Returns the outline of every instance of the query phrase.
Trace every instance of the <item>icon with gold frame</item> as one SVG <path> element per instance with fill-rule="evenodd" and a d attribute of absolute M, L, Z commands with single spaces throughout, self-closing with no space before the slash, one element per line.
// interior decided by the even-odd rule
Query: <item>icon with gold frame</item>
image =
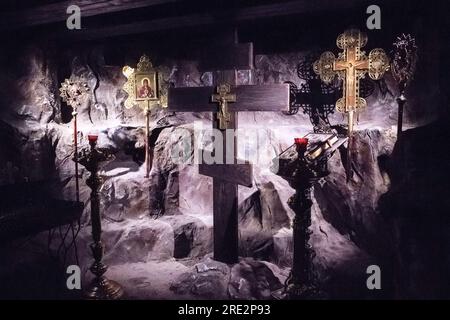
<path fill-rule="evenodd" d="M 153 68 L 152 63 L 147 55 L 142 55 L 135 69 L 129 66 L 123 66 L 123 73 L 126 77 L 128 79 L 123 88 L 126 92 L 129 95 L 124 104 L 127 109 L 130 109 L 137 105 L 143 110 L 146 118 L 145 135 L 146 139 L 145 148 L 145 176 L 148 177 L 152 166 L 152 156 L 148 140 L 150 116 L 150 109 L 155 106 L 161 105 L 159 81 L 159 76 L 157 70 Z"/>
<path fill-rule="evenodd" d="M 159 85 L 158 72 L 153 67 L 147 55 L 142 55 L 135 69 L 129 66 L 125 66 L 123 69 L 123 74 L 127 77 L 128 81 L 124 84 L 124 89 L 129 96 L 125 102 L 125 107 L 129 109 L 137 105 L 147 113 L 150 108 L 150 102 L 159 102 Z"/>

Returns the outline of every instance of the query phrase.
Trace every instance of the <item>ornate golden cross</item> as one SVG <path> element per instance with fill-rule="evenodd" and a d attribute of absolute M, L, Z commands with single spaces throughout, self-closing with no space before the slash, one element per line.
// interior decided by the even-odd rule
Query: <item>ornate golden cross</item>
<path fill-rule="evenodd" d="M 217 86 L 216 91 L 218 93 L 211 95 L 212 102 L 219 102 L 219 110 L 217 114 L 217 118 L 219 122 L 219 126 L 218 126 L 220 130 L 224 130 L 228 128 L 228 124 L 230 121 L 230 115 L 228 112 L 228 102 L 236 102 L 236 94 L 231 94 L 231 89 L 230 85 L 225 83 L 226 84 L 221 84 Z"/>
<path fill-rule="evenodd" d="M 316 74 L 320 76 L 321 80 L 328 84 L 333 80 L 336 75 L 343 81 L 343 97 L 336 102 L 336 108 L 339 112 L 348 113 L 348 134 L 351 135 L 353 128 L 353 118 L 354 112 L 364 108 L 367 104 L 365 100 L 359 96 L 359 81 L 368 71 L 370 79 L 379 80 L 389 68 L 389 60 L 383 49 L 374 49 L 370 52 L 368 58 L 361 48 L 367 44 L 367 35 L 355 29 L 350 29 L 339 35 L 336 42 L 338 47 L 344 51 L 339 54 L 337 60 L 332 52 L 325 52 L 321 55 L 320 59 L 315 62 L 313 67 Z"/>

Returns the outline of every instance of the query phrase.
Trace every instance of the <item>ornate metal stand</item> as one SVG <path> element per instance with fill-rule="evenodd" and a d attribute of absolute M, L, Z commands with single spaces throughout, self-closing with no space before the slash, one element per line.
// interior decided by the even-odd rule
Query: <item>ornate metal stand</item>
<path fill-rule="evenodd" d="M 149 130 L 150 118 L 150 109 L 158 105 L 164 105 L 167 101 L 167 93 L 160 94 L 166 90 L 161 91 L 159 80 L 159 75 L 157 71 L 153 66 L 148 56 L 142 54 L 135 70 L 129 66 L 124 66 L 123 73 L 128 80 L 125 84 L 123 88 L 128 95 L 128 97 L 125 102 L 125 108 L 130 109 L 137 105 L 142 109 L 146 118 L 145 135 L 145 177 L 148 178 L 152 167 L 152 157 L 153 152 L 149 145 L 149 136 L 150 128 Z M 148 80 L 153 79 L 153 81 L 151 81 L 154 85 L 152 89 L 154 90 L 152 96 L 139 97 L 137 83 L 145 79 Z"/>
<path fill-rule="evenodd" d="M 152 159 L 150 153 L 149 138 L 149 134 L 150 128 L 149 130 L 150 120 L 150 104 L 148 101 L 148 105 L 147 107 L 144 111 L 146 119 L 145 141 L 145 164 L 146 172 L 145 177 L 148 178 L 151 170 L 152 164 Z"/>
<path fill-rule="evenodd" d="M 393 55 L 394 57 L 391 64 L 392 75 L 397 82 L 399 90 L 399 95 L 397 99 L 398 107 L 398 116 L 397 139 L 400 139 L 402 133 L 403 115 L 404 105 L 406 104 L 407 100 L 405 93 L 407 86 L 412 79 L 414 74 L 417 60 L 417 47 L 415 43 L 415 39 L 410 35 L 401 34 L 393 44 L 394 46 Z"/>
<path fill-rule="evenodd" d="M 89 135 L 90 152 L 81 152 L 79 159 L 81 164 L 85 166 L 90 173 L 90 177 L 86 180 L 87 184 L 91 189 L 91 217 L 93 242 L 90 247 L 94 258 L 94 262 L 90 268 L 90 270 L 95 276 L 90 285 L 85 291 L 85 297 L 89 299 L 119 299 L 123 294 L 123 290 L 117 282 L 107 279 L 104 275 L 107 270 L 107 266 L 102 261 L 104 250 L 104 246 L 101 240 L 101 222 L 99 193 L 99 189 L 103 182 L 98 173 L 99 163 L 112 160 L 113 156 L 105 150 L 98 150 L 96 147 L 97 139 L 97 135 Z"/>
<path fill-rule="evenodd" d="M 314 183 L 328 175 L 329 173 L 327 166 L 328 160 L 334 153 L 337 148 L 347 141 L 347 138 L 341 138 L 335 137 L 331 139 L 328 138 L 318 143 L 307 151 L 308 147 L 308 139 L 304 138 L 296 139 L 295 150 L 291 147 L 278 157 L 279 165 L 279 171 L 276 173 L 286 179 L 295 190 L 295 194 L 288 200 L 288 204 L 295 214 L 293 225 L 293 237 L 294 245 L 293 264 L 290 276 L 288 278 L 285 285 L 285 299 L 315 299 L 320 298 L 324 295 L 317 286 L 312 261 L 315 254 L 309 243 L 311 232 L 309 229 L 311 225 L 311 212 L 312 202 L 311 197 Z M 317 134 L 314 136 L 321 136 L 326 137 L 330 135 L 324 135 Z M 318 154 L 317 150 L 322 150 Z"/>
<path fill-rule="evenodd" d="M 73 115 L 73 125 L 74 147 L 74 156 L 73 160 L 75 164 L 75 168 L 76 200 L 79 201 L 79 181 L 78 158 L 78 140 L 77 117 L 78 113 L 77 108 L 81 106 L 84 101 L 86 100 L 89 90 L 88 84 L 80 79 L 74 78 L 75 79 L 67 79 L 61 84 L 60 93 L 61 98 L 69 105 L 73 108 L 72 117 Z"/>
<path fill-rule="evenodd" d="M 293 236 L 294 246 L 293 265 L 290 276 L 287 282 L 287 291 L 288 299 L 310 299 L 319 296 L 319 290 L 316 284 L 313 269 L 312 260 L 315 254 L 309 244 L 310 236 L 312 232 L 308 229 L 311 225 L 311 208 L 312 204 L 311 195 L 313 183 L 322 177 L 327 176 L 326 161 L 324 166 L 311 166 L 306 162 L 305 155 L 307 144 L 307 140 L 302 144 L 297 144 L 297 150 L 298 156 L 294 172 L 290 184 L 296 191 L 294 195 L 289 199 L 288 204 L 295 214 L 293 226 Z"/>

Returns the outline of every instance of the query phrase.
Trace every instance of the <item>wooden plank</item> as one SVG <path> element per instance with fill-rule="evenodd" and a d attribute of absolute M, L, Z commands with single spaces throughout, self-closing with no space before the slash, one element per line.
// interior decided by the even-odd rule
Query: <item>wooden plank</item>
<path fill-rule="evenodd" d="M 56 31 L 52 37 L 67 39 L 69 36 L 71 40 L 80 39 L 93 39 L 143 33 L 178 29 L 197 26 L 204 26 L 226 22 L 241 23 L 258 19 L 263 19 L 271 17 L 278 17 L 295 15 L 322 11 L 327 10 L 342 10 L 354 8 L 356 5 L 360 5 L 366 0 L 348 0 L 344 2 L 340 2 L 335 0 L 325 0 L 305 1 L 293 1 L 280 4 L 279 3 L 266 5 L 254 6 L 245 8 L 237 9 L 231 18 L 219 18 L 215 15 L 210 13 L 199 13 L 178 17 L 170 17 L 143 21 L 135 22 L 124 22 L 123 24 L 96 28 L 84 28 L 75 32 L 64 30 L 60 32 Z M 401 0 L 390 0 L 399 2 Z"/>
<path fill-rule="evenodd" d="M 250 70 L 254 68 L 253 53 L 253 43 L 244 43 L 242 44 L 235 44 L 215 46 L 203 51 L 200 59 L 199 70 L 205 72 L 205 71 L 228 70 Z"/>
<path fill-rule="evenodd" d="M 232 88 L 232 93 L 236 93 L 236 103 L 230 103 L 228 106 L 229 111 L 232 112 L 248 111 L 252 112 L 259 111 L 274 111 L 289 110 L 289 84 L 270 84 L 268 85 L 243 85 Z"/>
<path fill-rule="evenodd" d="M 218 261 L 231 264 L 238 262 L 238 242 L 239 238 L 238 229 L 238 187 L 235 183 L 230 183 L 217 179 L 213 179 L 213 208 L 214 240 L 213 244 L 214 248 L 214 259 Z"/>
<path fill-rule="evenodd" d="M 232 86 L 231 93 L 235 93 L 237 97 L 237 102 L 228 104 L 229 112 L 253 111 L 280 111 L 289 109 L 289 84 L 270 84 L 268 85 L 252 85 Z M 168 110 L 175 111 L 190 112 L 213 112 L 218 110 L 218 104 L 211 102 L 211 96 L 215 91 L 215 87 L 185 87 L 183 88 L 170 88 L 168 95 Z"/>
<path fill-rule="evenodd" d="M 238 262 L 239 253 L 238 248 L 239 237 L 238 230 L 238 184 L 227 182 L 221 179 L 213 178 L 213 192 L 214 250 L 214 259 L 226 263 L 234 263 Z M 225 81 L 232 85 L 236 85 L 236 71 L 220 71 L 213 74 L 213 84 L 217 86 L 220 82 Z M 231 138 L 225 134 L 223 137 L 223 161 L 225 161 L 227 152 L 232 152 L 233 156 L 233 160 L 236 159 L 237 145 L 237 140 L 234 134 Z M 238 118 L 235 113 L 231 113 L 230 117 L 229 128 L 238 128 Z M 213 127 L 218 128 L 218 122 L 213 120 Z"/>
<path fill-rule="evenodd" d="M 82 17 L 86 17 L 123 11 L 148 7 L 170 3 L 179 2 L 181 0 L 117 0 L 113 1 L 97 0 L 77 0 L 73 1 L 63 1 L 55 3 L 43 5 L 28 9 L 9 12 L 4 12 L 0 14 L 0 28 L 8 30 L 63 21 L 66 21 L 68 14 L 65 12 L 70 5 L 76 5 L 80 7 Z"/>
<path fill-rule="evenodd" d="M 224 181 L 241 185 L 248 187 L 252 187 L 253 177 L 253 169 L 252 165 L 247 163 L 248 164 L 199 164 L 199 173 L 203 175 L 209 176 Z"/>
<path fill-rule="evenodd" d="M 172 111 L 189 112 L 212 112 L 218 110 L 218 103 L 211 103 L 211 96 L 215 91 L 215 87 L 181 87 L 179 88 L 169 88 L 168 93 L 168 110 Z"/>

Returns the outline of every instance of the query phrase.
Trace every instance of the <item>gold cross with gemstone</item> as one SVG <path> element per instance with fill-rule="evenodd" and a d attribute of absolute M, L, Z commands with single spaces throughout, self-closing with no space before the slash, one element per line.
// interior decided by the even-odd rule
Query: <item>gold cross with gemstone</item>
<path fill-rule="evenodd" d="M 228 112 L 228 102 L 236 102 L 236 94 L 231 94 L 231 88 L 229 84 L 219 84 L 216 89 L 217 94 L 213 94 L 211 98 L 212 102 L 216 102 L 219 103 L 219 110 L 217 114 L 217 117 L 219 124 L 218 126 L 220 130 L 224 130 L 228 128 L 228 124 L 231 118 Z"/>
<path fill-rule="evenodd" d="M 313 66 L 315 73 L 319 75 L 322 81 L 329 84 L 333 80 L 336 75 L 343 81 L 343 97 L 336 102 L 336 108 L 339 112 L 348 113 L 348 131 L 349 136 L 353 130 L 353 118 L 354 112 L 365 107 L 367 104 L 365 100 L 359 96 L 359 81 L 368 71 L 370 79 L 379 80 L 389 68 L 389 60 L 383 49 L 375 49 L 370 52 L 368 58 L 361 48 L 367 44 L 367 35 L 355 29 L 350 29 L 339 35 L 336 42 L 338 47 L 343 50 L 336 59 L 332 52 L 326 52 L 321 55 L 320 59 L 315 62 Z"/>

